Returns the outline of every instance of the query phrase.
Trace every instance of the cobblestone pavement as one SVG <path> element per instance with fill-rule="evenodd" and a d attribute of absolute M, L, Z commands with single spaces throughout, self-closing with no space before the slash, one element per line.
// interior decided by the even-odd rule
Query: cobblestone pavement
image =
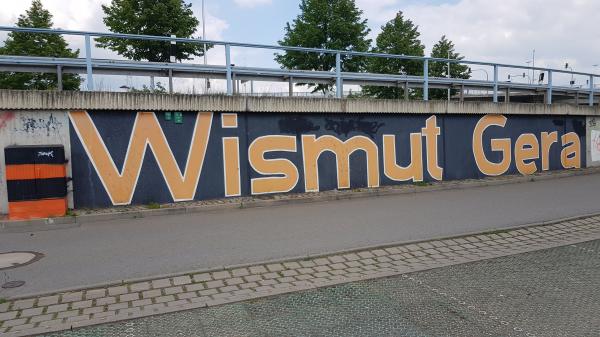
<path fill-rule="evenodd" d="M 73 331 L 60 336 L 221 336 L 338 335 L 477 336 L 481 335 L 506 336 L 595 336 L 600 329 L 598 283 L 600 274 L 599 245 L 600 234 L 600 215 L 542 226 L 360 251 L 336 255 L 208 272 L 187 274 L 168 278 L 13 300 L 0 305 L 0 336 L 24 336 L 137 318 L 189 309 L 193 310 Z M 419 273 L 436 267 L 447 267 Z M 284 296 L 259 298 L 289 293 Z M 221 304 L 250 300 L 229 305 Z"/>
<path fill-rule="evenodd" d="M 232 304 L 144 318 L 54 334 L 50 337 L 241 336 L 578 336 L 597 336 L 600 329 L 600 292 L 598 286 L 600 275 L 600 240 L 545 250 L 372 280 L 357 282 Z"/>

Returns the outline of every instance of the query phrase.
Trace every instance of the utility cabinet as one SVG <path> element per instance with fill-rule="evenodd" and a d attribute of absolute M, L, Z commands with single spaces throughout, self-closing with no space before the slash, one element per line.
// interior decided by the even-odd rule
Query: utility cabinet
<path fill-rule="evenodd" d="M 66 215 L 67 209 L 67 185 L 65 153 L 63 146 L 11 146 L 4 148 L 6 169 L 6 176 L 9 211 L 9 219 L 16 220 L 39 218 L 57 217 Z"/>

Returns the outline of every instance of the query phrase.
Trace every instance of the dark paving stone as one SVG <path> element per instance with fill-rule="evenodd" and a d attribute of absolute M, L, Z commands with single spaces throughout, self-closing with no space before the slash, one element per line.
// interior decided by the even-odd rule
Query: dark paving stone
<path fill-rule="evenodd" d="M 585 243 L 438 269 L 382 279 L 358 282 L 239 303 L 164 315 L 52 334 L 51 337 L 65 337 L 202 336 L 558 336 L 600 336 L 600 240 Z"/>

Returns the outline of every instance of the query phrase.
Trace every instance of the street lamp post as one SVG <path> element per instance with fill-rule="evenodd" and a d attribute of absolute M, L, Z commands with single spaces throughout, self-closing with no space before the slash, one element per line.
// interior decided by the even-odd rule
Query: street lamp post
<path fill-rule="evenodd" d="M 481 71 L 485 73 L 486 77 L 486 81 L 489 82 L 489 74 L 487 70 L 483 69 L 471 69 L 471 72 L 476 71 Z"/>
<path fill-rule="evenodd" d="M 533 85 L 533 82 L 536 77 L 535 70 L 535 55 L 536 51 L 537 50 L 533 49 L 532 56 L 532 76 L 531 81 Z"/>

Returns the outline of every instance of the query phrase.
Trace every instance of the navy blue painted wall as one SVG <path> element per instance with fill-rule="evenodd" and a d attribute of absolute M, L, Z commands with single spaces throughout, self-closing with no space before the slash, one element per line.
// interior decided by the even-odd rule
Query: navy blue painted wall
<path fill-rule="evenodd" d="M 409 133 L 419 133 L 431 115 L 375 114 L 343 114 L 238 113 L 238 128 L 233 129 L 221 128 L 221 115 L 215 112 L 205 159 L 195 199 L 200 200 L 224 197 L 222 137 L 238 136 L 240 140 L 241 185 L 242 195 L 250 195 L 250 178 L 262 177 L 252 170 L 248 163 L 247 146 L 258 137 L 268 135 L 296 135 L 298 152 L 269 152 L 267 158 L 287 158 L 298 167 L 300 178 L 292 192 L 304 192 L 304 183 L 301 134 L 332 135 L 344 140 L 360 134 L 370 138 L 379 146 L 380 176 L 380 185 L 400 184 L 387 178 L 383 171 L 383 134 L 396 134 L 396 154 L 398 164 L 405 166 L 410 160 Z M 441 128 L 441 135 L 438 139 L 438 161 L 444 172 L 443 179 L 448 180 L 485 177 L 477 168 L 472 151 L 473 128 L 483 115 L 437 115 L 437 126 Z M 509 116 L 505 128 L 491 127 L 486 130 L 483 143 L 487 157 L 493 161 L 500 161 L 499 153 L 489 150 L 490 138 L 511 138 L 513 146 L 518 136 L 524 133 L 534 133 L 539 140 L 541 132 L 557 131 L 559 142 L 551 147 L 550 162 L 551 170 L 561 169 L 560 156 L 561 149 L 560 136 L 568 132 L 576 132 L 580 138 L 581 148 L 581 162 L 585 164 L 585 118 L 568 116 Z M 110 201 L 74 129 L 71 124 L 71 149 L 75 208 L 111 206 Z M 114 160 L 118 170 L 122 168 L 136 113 L 127 111 L 89 111 L 90 115 Z M 165 203 L 172 202 L 169 191 L 151 151 L 148 147 L 132 204 Z M 181 170 L 185 168 L 196 113 L 183 112 L 184 124 L 164 120 L 164 112 L 157 112 L 157 116 Z M 318 162 L 320 190 L 329 190 L 337 188 L 337 175 L 334 155 L 326 152 L 322 154 Z M 351 188 L 363 187 L 367 185 L 365 152 L 357 151 L 351 155 Z M 424 173 L 426 182 L 432 180 L 426 169 L 425 143 L 423 143 Z M 507 175 L 518 173 L 513 160 Z M 536 159 L 537 168 L 541 171 L 541 159 Z"/>

